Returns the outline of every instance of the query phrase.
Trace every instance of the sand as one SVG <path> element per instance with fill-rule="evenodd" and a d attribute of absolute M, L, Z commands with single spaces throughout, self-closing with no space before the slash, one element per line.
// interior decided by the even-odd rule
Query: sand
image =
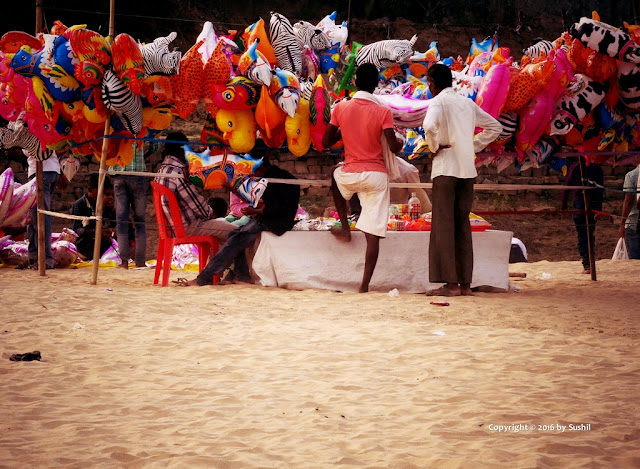
<path fill-rule="evenodd" d="M 640 359 L 638 310 L 640 261 L 598 261 L 598 282 L 592 282 L 577 262 L 543 262 L 510 265 L 510 271 L 528 274 L 516 284 L 520 293 L 478 293 L 475 297 L 451 298 L 448 307 L 430 305 L 425 295 L 354 294 L 315 290 L 297 291 L 249 286 L 184 288 L 152 286 L 153 270 L 100 269 L 98 285 L 89 285 L 90 269 L 49 271 L 43 278 L 37 272 L 0 269 L 1 320 L 0 468 L 52 467 L 315 468 L 640 467 Z M 10 354 L 40 350 L 42 362 L 11 362 Z M 171 279 L 195 274 L 172 272 Z"/>

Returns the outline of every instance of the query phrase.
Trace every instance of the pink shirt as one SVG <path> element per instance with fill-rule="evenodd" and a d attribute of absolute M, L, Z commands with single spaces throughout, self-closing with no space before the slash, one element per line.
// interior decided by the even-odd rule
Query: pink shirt
<path fill-rule="evenodd" d="M 382 151 L 381 141 L 384 129 L 393 128 L 393 117 L 391 111 L 370 101 L 359 99 L 350 99 L 352 100 L 339 102 L 333 110 L 330 123 L 340 128 L 345 148 L 345 159 L 343 167 L 344 172 L 362 172 L 366 171 L 387 172 Z"/>

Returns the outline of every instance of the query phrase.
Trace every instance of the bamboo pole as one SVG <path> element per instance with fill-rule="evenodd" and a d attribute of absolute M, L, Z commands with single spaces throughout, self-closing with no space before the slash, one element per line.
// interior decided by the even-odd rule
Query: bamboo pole
<path fill-rule="evenodd" d="M 104 197 L 104 181 L 106 174 L 106 161 L 108 152 L 110 128 L 110 122 L 111 112 L 107 109 L 107 117 L 105 123 L 104 136 L 100 163 L 98 192 L 96 204 L 96 220 L 95 237 L 93 258 L 91 284 L 95 285 L 97 281 L 102 233 L 103 195 Z M 109 41 L 111 45 L 115 34 L 115 0 L 110 0 Z"/>
<path fill-rule="evenodd" d="M 44 200 L 43 167 L 43 162 L 37 159 L 36 164 L 36 180 L 37 202 L 37 213 L 35 221 L 37 225 L 37 234 L 38 270 L 40 276 L 46 276 L 46 250 L 45 227 L 45 215 L 39 211 L 45 209 Z M 36 0 L 36 23 L 35 30 L 36 36 L 42 29 L 42 0 Z"/>
<path fill-rule="evenodd" d="M 586 190 L 582 190 L 585 208 L 586 227 L 587 231 L 588 249 L 591 280 L 593 281 L 597 281 L 595 262 L 595 248 L 594 244 L 595 240 L 593 234 L 595 227 L 593 223 L 591 223 L 592 214 L 591 207 L 591 200 Z M 585 172 L 584 161 L 582 157 L 579 157 L 579 164 L 581 179 L 584 186 Z"/>

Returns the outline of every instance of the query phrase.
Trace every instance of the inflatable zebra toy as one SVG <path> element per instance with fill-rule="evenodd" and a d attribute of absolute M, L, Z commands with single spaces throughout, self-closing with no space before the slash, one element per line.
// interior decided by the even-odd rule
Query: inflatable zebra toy
<path fill-rule="evenodd" d="M 356 66 L 366 63 L 371 63 L 380 69 L 396 64 L 406 63 L 414 53 L 413 48 L 418 36 L 414 35 L 410 40 L 385 40 L 377 42 L 361 47 L 356 56 Z"/>
<path fill-rule="evenodd" d="M 538 38 L 533 41 L 538 41 L 531 46 L 523 50 L 523 55 L 527 56 L 531 58 L 538 58 L 542 56 L 544 52 L 546 56 L 554 47 L 552 42 Z"/>
<path fill-rule="evenodd" d="M 102 100 L 107 107 L 118 114 L 122 119 L 125 126 L 128 131 L 136 137 L 143 127 L 142 104 L 140 97 L 131 92 L 127 86 L 110 70 L 106 70 L 103 78 L 102 89 Z"/>
<path fill-rule="evenodd" d="M 44 150 L 38 138 L 28 129 L 27 125 L 20 120 L 14 122 L 10 122 L 6 128 L 0 126 L 0 148 L 5 149 L 9 149 L 15 147 L 21 148 L 31 156 L 41 161 L 50 157 L 52 153 L 51 150 L 45 148 Z"/>
<path fill-rule="evenodd" d="M 278 13 L 272 12 L 269 27 L 269 38 L 279 64 L 280 68 L 300 76 L 302 69 L 302 53 L 293 27 L 286 17 Z"/>
<path fill-rule="evenodd" d="M 296 36 L 300 50 L 304 50 L 304 46 L 307 46 L 313 50 L 318 51 L 325 50 L 331 47 L 331 43 L 329 37 L 320 29 L 308 22 L 304 21 L 299 21 L 293 25 L 294 32 Z"/>
<path fill-rule="evenodd" d="M 145 73 L 145 77 L 153 75 L 162 75 L 167 76 L 175 74 L 179 72 L 180 61 L 182 55 L 180 51 L 169 52 L 169 45 L 177 36 L 177 32 L 171 32 L 167 37 L 156 38 L 151 44 L 139 45 L 144 59 Z"/>

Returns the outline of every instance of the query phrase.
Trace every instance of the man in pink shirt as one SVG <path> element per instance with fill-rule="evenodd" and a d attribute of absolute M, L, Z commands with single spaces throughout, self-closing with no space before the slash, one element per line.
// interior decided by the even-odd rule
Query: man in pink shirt
<path fill-rule="evenodd" d="M 384 151 L 396 153 L 402 149 L 403 142 L 395 136 L 391 111 L 378 103 L 376 97 L 372 94 L 378 83 L 378 70 L 373 64 L 363 64 L 356 71 L 356 85 L 359 90 L 351 100 L 339 102 L 333 110 L 331 119 L 323 139 L 323 145 L 328 148 L 342 138 L 345 149 L 345 160 L 337 166 L 332 175 L 332 193 L 342 226 L 331 230 L 333 234 L 346 241 L 350 241 L 351 237 L 347 216 L 347 202 L 354 194 L 358 195 L 362 208 L 356 227 L 365 234 L 367 243 L 364 272 L 359 292 L 367 292 L 371 278 L 377 262 L 380 238 L 386 237 L 389 201 L 388 173 L 385 158 Z"/>

